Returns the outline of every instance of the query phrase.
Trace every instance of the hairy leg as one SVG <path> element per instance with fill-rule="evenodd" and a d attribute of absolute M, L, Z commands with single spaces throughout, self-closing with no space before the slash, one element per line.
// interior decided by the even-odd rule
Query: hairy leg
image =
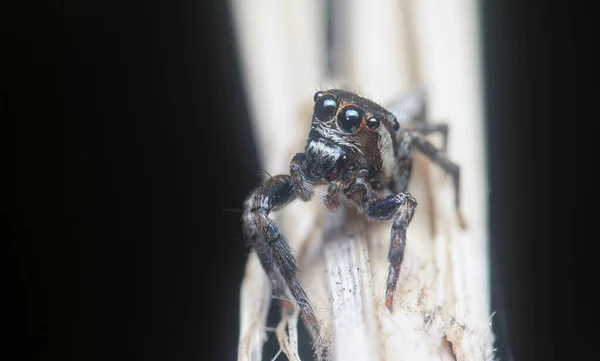
<path fill-rule="evenodd" d="M 420 133 L 424 135 L 435 134 L 433 133 L 438 133 L 442 135 L 442 145 L 441 152 L 446 153 L 448 140 L 449 127 L 446 123 L 436 124 L 432 124 L 421 122 L 414 126 L 412 130 Z"/>
<path fill-rule="evenodd" d="M 388 253 L 388 275 L 386 285 L 386 298 L 385 303 L 390 312 L 392 312 L 393 300 L 396 287 L 400 272 L 400 268 L 403 260 L 406 243 L 406 235 L 407 229 L 413 217 L 417 204 L 416 200 L 409 193 L 400 193 L 374 201 L 368 208 L 367 213 L 369 218 L 377 220 L 387 220 L 393 217 L 390 246 Z"/>
<path fill-rule="evenodd" d="M 297 277 L 298 269 L 298 264 L 292 253 L 292 251 L 276 223 L 268 216 L 271 211 L 282 207 L 297 197 L 292 176 L 286 175 L 279 175 L 270 178 L 263 182 L 258 187 L 248 198 L 245 203 L 245 210 L 243 216 L 243 229 L 245 238 L 251 242 L 260 260 L 262 265 L 273 284 L 274 292 L 281 292 L 278 282 L 278 277 L 282 279 L 297 303 L 306 322 L 318 335 L 319 329 L 315 315 L 308 298 Z"/>
<path fill-rule="evenodd" d="M 446 155 L 423 137 L 421 134 L 416 133 L 412 135 L 412 139 L 418 150 L 430 159 L 452 177 L 455 195 L 455 206 L 461 228 L 466 228 L 465 221 L 460 209 L 460 169 L 457 164 L 449 160 Z"/>
<path fill-rule="evenodd" d="M 368 218 L 373 220 L 384 221 L 392 219 L 390 246 L 388 254 L 388 275 L 386 285 L 386 298 L 385 302 L 388 309 L 392 312 L 393 299 L 399 277 L 401 264 L 402 264 L 406 242 L 406 231 L 413 217 L 417 204 L 416 200 L 409 194 L 403 192 L 393 195 L 381 198 L 376 198 L 375 194 L 368 183 L 362 179 L 353 177 L 351 180 L 346 180 L 346 186 L 342 189 L 344 196 L 365 211 Z"/>

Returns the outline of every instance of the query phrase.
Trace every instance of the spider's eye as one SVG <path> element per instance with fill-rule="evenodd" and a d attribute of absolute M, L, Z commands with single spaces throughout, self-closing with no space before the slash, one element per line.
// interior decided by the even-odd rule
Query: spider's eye
<path fill-rule="evenodd" d="M 313 101 L 316 102 L 317 100 L 318 99 L 323 96 L 323 92 L 319 91 L 320 92 L 316 92 L 313 97 Z"/>
<path fill-rule="evenodd" d="M 398 121 L 396 117 L 394 116 L 392 116 L 393 128 L 394 131 L 398 131 L 400 126 Z"/>
<path fill-rule="evenodd" d="M 367 127 L 371 130 L 376 130 L 380 125 L 380 121 L 378 118 L 374 117 L 370 117 L 366 122 Z"/>
<path fill-rule="evenodd" d="M 327 122 L 328 121 L 335 116 L 338 106 L 338 102 L 333 96 L 329 95 L 324 95 L 316 96 L 320 93 L 316 93 L 315 96 L 316 100 L 314 108 L 314 113 L 317 119 L 323 122 Z"/>
<path fill-rule="evenodd" d="M 342 130 L 348 133 L 352 133 L 356 132 L 359 128 L 362 121 L 363 115 L 362 111 L 356 107 L 352 106 L 348 106 L 341 111 L 338 115 L 337 119 L 338 125 Z"/>

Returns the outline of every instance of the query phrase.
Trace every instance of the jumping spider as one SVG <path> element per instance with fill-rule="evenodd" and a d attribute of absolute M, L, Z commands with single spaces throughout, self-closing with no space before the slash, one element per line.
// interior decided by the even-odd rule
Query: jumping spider
<path fill-rule="evenodd" d="M 416 200 L 407 192 L 415 148 L 423 153 L 453 178 L 455 189 L 455 206 L 459 211 L 459 168 L 423 136 L 436 131 L 447 137 L 447 125 L 431 126 L 425 122 L 425 108 L 423 103 L 421 109 L 406 107 L 400 114 L 402 125 L 392 113 L 370 100 L 344 90 L 332 89 L 314 94 L 314 108 L 311 127 L 303 153 L 295 154 L 290 165 L 290 175 L 276 175 L 262 182 L 246 199 L 243 216 L 243 235 L 253 246 L 273 286 L 273 294 L 283 298 L 285 286 L 296 301 L 307 324 L 318 332 L 319 326 L 309 300 L 297 278 L 298 266 L 290 248 L 275 222 L 269 216 L 270 212 L 283 207 L 296 198 L 307 201 L 313 197 L 315 185 L 324 184 L 326 188 L 322 201 L 331 212 L 337 210 L 343 198 L 366 214 L 369 219 L 379 221 L 392 220 L 391 241 L 388 256 L 389 265 L 385 303 L 390 312 L 405 248 L 407 228 L 411 221 L 417 205 Z"/>

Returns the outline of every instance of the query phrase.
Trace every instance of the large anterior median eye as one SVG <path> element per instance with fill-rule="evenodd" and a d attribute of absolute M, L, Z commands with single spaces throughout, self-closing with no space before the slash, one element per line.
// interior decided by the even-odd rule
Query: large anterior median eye
<path fill-rule="evenodd" d="M 337 112 L 338 104 L 337 100 L 331 95 L 322 95 L 319 97 L 317 97 L 318 93 L 314 95 L 316 99 L 314 107 L 314 113 L 317 119 L 323 122 L 327 122 L 333 118 Z"/>
<path fill-rule="evenodd" d="M 356 132 L 359 128 L 362 121 L 363 115 L 362 111 L 356 107 L 353 106 L 349 106 L 342 109 L 338 115 L 337 120 L 339 128 L 348 133 L 352 133 Z"/>

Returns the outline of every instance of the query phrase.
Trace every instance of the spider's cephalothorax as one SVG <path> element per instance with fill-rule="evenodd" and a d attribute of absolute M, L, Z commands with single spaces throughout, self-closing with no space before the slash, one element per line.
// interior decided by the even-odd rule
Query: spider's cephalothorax
<path fill-rule="evenodd" d="M 393 299 L 406 244 L 406 231 L 418 203 L 406 191 L 410 177 L 414 150 L 419 150 L 453 176 L 456 194 L 456 207 L 459 208 L 459 168 L 447 159 L 445 155 L 423 138 L 426 133 L 441 132 L 445 137 L 448 129 L 445 125 L 430 126 L 424 120 L 401 125 L 393 114 L 372 101 L 345 90 L 332 89 L 314 94 L 314 108 L 310 132 L 307 138 L 304 152 L 296 154 L 290 163 L 290 174 L 271 177 L 260 184 L 246 200 L 243 218 L 244 236 L 254 247 L 273 286 L 273 291 L 277 296 L 284 297 L 286 287 L 299 306 L 306 322 L 318 332 L 319 326 L 308 298 L 297 278 L 298 267 L 290 248 L 275 222 L 268 216 L 271 211 L 282 207 L 297 197 L 306 202 L 314 196 L 313 186 L 322 184 L 326 186 L 322 201 L 330 210 L 335 211 L 344 199 L 366 214 L 367 218 L 380 221 L 392 220 L 390 249 L 388 255 L 389 265 L 385 304 L 392 311 Z M 423 102 L 421 109 L 413 114 L 425 114 Z"/>
<path fill-rule="evenodd" d="M 354 172 L 363 179 L 370 178 L 378 179 L 389 178 L 395 163 L 395 132 L 399 127 L 398 121 L 391 113 L 369 100 L 341 90 L 331 90 L 316 93 L 311 129 L 307 141 L 305 151 L 305 171 L 308 178 L 331 182 L 336 180 L 350 172 Z M 310 195 L 303 193 L 303 198 Z"/>

